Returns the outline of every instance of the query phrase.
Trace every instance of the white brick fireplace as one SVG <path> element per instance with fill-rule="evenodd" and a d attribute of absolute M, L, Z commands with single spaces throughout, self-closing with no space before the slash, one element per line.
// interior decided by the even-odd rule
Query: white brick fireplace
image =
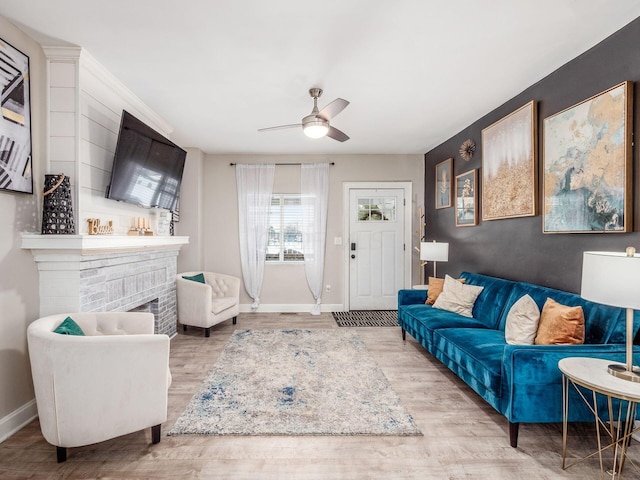
<path fill-rule="evenodd" d="M 154 313 L 156 321 L 155 327 L 156 333 L 176 335 L 176 306 L 175 281 L 177 258 L 180 248 L 188 242 L 188 237 L 146 236 L 124 236 L 54 235 L 22 234 L 22 248 L 31 250 L 39 272 L 40 315 L 44 316 L 59 313 L 87 311 L 127 311 L 143 309 Z"/>

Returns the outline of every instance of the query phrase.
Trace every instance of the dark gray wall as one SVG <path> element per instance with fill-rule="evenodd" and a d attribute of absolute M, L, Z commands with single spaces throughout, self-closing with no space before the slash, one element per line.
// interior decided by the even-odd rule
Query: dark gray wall
<path fill-rule="evenodd" d="M 436 210 L 434 206 L 434 176 L 436 164 L 450 157 L 454 158 L 454 177 L 471 169 L 482 167 L 481 130 L 532 100 L 536 100 L 538 109 L 538 172 L 542 173 L 542 125 L 545 118 L 627 80 L 634 82 L 634 138 L 638 138 L 640 117 L 640 17 L 587 52 L 568 63 L 431 151 L 425 154 L 425 174 L 426 240 L 450 241 L 449 263 L 438 263 L 438 276 L 443 277 L 445 273 L 456 275 L 463 271 L 468 271 L 549 286 L 579 293 L 582 267 L 582 252 L 588 250 L 624 250 L 629 244 L 640 250 L 640 217 L 638 153 L 637 141 L 633 148 L 633 233 L 581 234 L 542 234 L 542 216 L 487 221 L 483 222 L 480 211 L 478 227 L 455 227 L 454 207 Z M 476 154 L 466 163 L 458 153 L 460 145 L 470 137 L 477 145 Z M 539 173 L 539 192 L 542 192 L 542 175 Z M 482 190 L 479 170 L 479 194 L 481 199 Z M 430 264 L 427 271 L 432 275 L 432 268 Z"/>

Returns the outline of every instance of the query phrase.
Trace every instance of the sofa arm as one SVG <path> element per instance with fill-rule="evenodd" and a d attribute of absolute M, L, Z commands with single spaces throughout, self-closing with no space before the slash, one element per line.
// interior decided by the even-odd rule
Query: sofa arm
<path fill-rule="evenodd" d="M 570 357 L 595 357 L 625 363 L 625 344 L 585 344 L 583 345 L 506 345 L 503 354 L 502 397 L 509 401 L 501 409 L 510 422 L 562 422 L 562 374 L 558 367 L 559 359 Z M 634 348 L 634 363 L 638 364 L 640 360 L 640 348 Z M 572 420 L 586 420 L 580 417 Z"/>
<path fill-rule="evenodd" d="M 424 304 L 427 298 L 427 289 L 403 289 L 398 291 L 398 306 L 404 305 L 419 304 Z"/>

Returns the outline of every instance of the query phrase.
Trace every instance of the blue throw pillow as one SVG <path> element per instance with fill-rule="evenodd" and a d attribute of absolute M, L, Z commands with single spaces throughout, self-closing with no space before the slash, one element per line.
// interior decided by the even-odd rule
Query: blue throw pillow
<path fill-rule="evenodd" d="M 197 274 L 192 276 L 184 276 L 181 278 L 188 280 L 194 281 L 196 282 L 203 283 L 204 285 L 205 281 L 204 274 L 202 273 Z"/>
<path fill-rule="evenodd" d="M 66 335 L 85 336 L 84 332 L 81 328 L 71 317 L 67 317 L 54 331 L 54 333 L 62 334 Z"/>

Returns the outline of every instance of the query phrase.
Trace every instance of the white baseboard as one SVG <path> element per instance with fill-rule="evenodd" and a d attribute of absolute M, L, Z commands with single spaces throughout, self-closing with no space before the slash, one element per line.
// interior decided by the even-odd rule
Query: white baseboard
<path fill-rule="evenodd" d="M 260 304 L 256 312 L 259 313 L 263 312 L 268 313 L 309 313 L 313 305 L 311 304 Z M 345 307 L 341 304 L 321 304 L 321 311 L 324 312 L 343 311 Z M 251 304 L 240 304 L 240 312 L 247 313 L 252 312 L 251 308 Z"/>
<path fill-rule="evenodd" d="M 3 418 L 0 421 L 0 443 L 1 443 L 18 431 L 37 417 L 37 408 L 35 398 L 29 402 Z"/>

